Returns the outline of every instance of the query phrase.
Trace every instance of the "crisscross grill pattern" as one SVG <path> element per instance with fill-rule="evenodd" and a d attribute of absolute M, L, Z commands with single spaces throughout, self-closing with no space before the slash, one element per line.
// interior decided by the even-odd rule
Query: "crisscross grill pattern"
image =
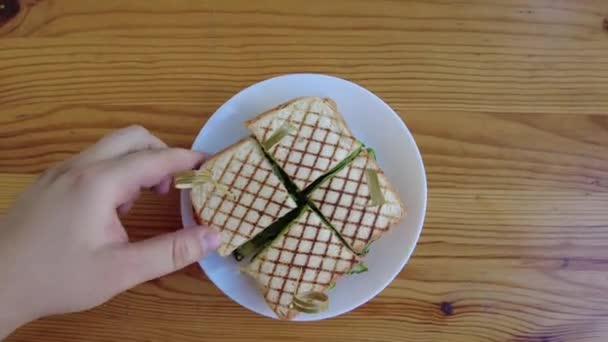
<path fill-rule="evenodd" d="M 322 99 L 316 98 L 307 98 L 298 100 L 291 104 L 274 112 L 267 113 L 255 123 L 249 125 L 249 129 L 255 134 L 259 141 L 267 141 L 277 129 L 288 123 L 297 129 L 282 139 L 268 151 L 290 178 L 301 190 L 338 164 L 359 146 L 358 142 L 340 119 L 338 113 Z"/>
<path fill-rule="evenodd" d="M 386 178 L 374 160 L 364 150 L 354 161 L 339 172 L 327 182 L 323 184 L 310 195 L 311 200 L 357 254 L 361 253 L 367 245 L 388 231 L 398 221 L 402 218 L 404 210 L 398 196 L 392 189 Z M 365 169 L 371 169 L 377 172 L 381 189 L 386 201 L 382 206 L 370 206 L 370 193 L 365 174 Z"/>
<path fill-rule="evenodd" d="M 292 318 L 297 312 L 290 307 L 295 295 L 311 291 L 326 292 L 331 285 L 358 262 L 358 257 L 348 249 L 330 229 L 326 227 L 317 214 L 308 209 L 296 220 L 284 235 L 280 237 L 260 256 L 247 267 L 247 272 L 256 278 L 265 291 L 265 298 L 269 305 L 277 314 L 281 318 Z"/>
<path fill-rule="evenodd" d="M 206 183 L 193 189 L 193 197 L 200 203 L 198 215 L 202 223 L 218 229 L 222 235 L 222 242 L 218 250 L 219 254 L 225 256 L 229 254 L 297 205 L 291 198 L 278 177 L 273 172 L 270 162 L 266 160 L 261 150 L 253 138 L 248 138 L 206 162 L 201 168 L 210 170 L 215 180 L 219 183 L 228 186 L 229 193 L 219 191 L 212 183 Z"/>

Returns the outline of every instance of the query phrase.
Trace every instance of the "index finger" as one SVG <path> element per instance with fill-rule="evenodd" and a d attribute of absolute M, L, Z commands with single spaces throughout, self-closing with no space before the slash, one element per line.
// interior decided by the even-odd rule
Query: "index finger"
<path fill-rule="evenodd" d="M 47 178 L 53 178 L 66 172 L 70 169 L 122 156 L 134 152 L 146 149 L 151 149 L 168 148 L 165 143 L 142 126 L 134 125 L 113 132 L 105 136 L 95 144 L 59 164 L 46 173 Z"/>
<path fill-rule="evenodd" d="M 121 129 L 117 130 L 105 136 L 95 144 L 76 158 L 78 162 L 98 161 L 112 158 L 147 149 L 156 149 L 169 147 L 165 143 L 145 128 L 138 125 L 134 125 Z"/>
<path fill-rule="evenodd" d="M 131 195 L 143 187 L 149 188 L 158 184 L 167 177 L 181 171 L 191 169 L 199 164 L 205 157 L 202 153 L 179 148 L 164 148 L 166 149 L 145 150 L 133 153 L 117 159 L 111 160 L 106 170 L 104 170 L 109 181 L 117 192 L 117 206 L 131 199 Z"/>

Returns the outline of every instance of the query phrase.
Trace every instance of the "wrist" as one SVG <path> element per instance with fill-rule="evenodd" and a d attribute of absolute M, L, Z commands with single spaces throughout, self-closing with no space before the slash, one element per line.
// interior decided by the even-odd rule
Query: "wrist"
<path fill-rule="evenodd" d="M 29 316 L 18 303 L 18 296 L 16 291 L 12 290 L 5 286 L 7 284 L 0 284 L 0 307 L 3 307 L 0 311 L 0 340 L 4 339 L 8 335 L 21 326 L 36 318 Z"/>
<path fill-rule="evenodd" d="M 24 324 L 28 323 L 28 321 L 19 315 L 11 313 L 3 312 L 0 316 L 0 340 L 2 340 Z"/>
<path fill-rule="evenodd" d="M 16 329 L 25 324 L 38 318 L 34 311 L 35 306 L 31 302 L 35 300 L 28 295 L 27 283 L 19 285 L 14 272 L 11 272 L 11 267 L 0 262 L 0 269 L 4 269 L 0 277 L 0 341 Z"/>

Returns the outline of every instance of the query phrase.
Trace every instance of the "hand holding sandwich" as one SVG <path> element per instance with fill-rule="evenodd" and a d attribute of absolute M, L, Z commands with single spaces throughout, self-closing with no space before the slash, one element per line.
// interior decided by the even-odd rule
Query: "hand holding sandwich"
<path fill-rule="evenodd" d="M 171 148 L 143 128 L 134 126 L 116 132 L 104 138 L 92 147 L 49 170 L 21 196 L 14 206 L 0 222 L 0 271 L 0 339 L 22 324 L 43 316 L 89 309 L 106 301 L 115 295 L 140 283 L 174 271 L 198 260 L 218 246 L 220 237 L 214 230 L 202 227 L 187 229 L 131 244 L 118 216 L 127 212 L 138 196 L 141 188 L 151 188 L 158 193 L 168 193 L 172 174 L 194 167 L 202 161 L 203 155 L 187 150 Z"/>

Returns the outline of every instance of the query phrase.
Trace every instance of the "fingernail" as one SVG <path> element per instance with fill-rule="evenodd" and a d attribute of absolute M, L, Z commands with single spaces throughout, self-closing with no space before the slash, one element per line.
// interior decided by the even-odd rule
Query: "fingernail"
<path fill-rule="evenodd" d="M 216 231 L 211 229 L 207 229 L 202 238 L 203 247 L 211 249 L 216 249 L 219 245 L 221 241 L 221 234 Z"/>

